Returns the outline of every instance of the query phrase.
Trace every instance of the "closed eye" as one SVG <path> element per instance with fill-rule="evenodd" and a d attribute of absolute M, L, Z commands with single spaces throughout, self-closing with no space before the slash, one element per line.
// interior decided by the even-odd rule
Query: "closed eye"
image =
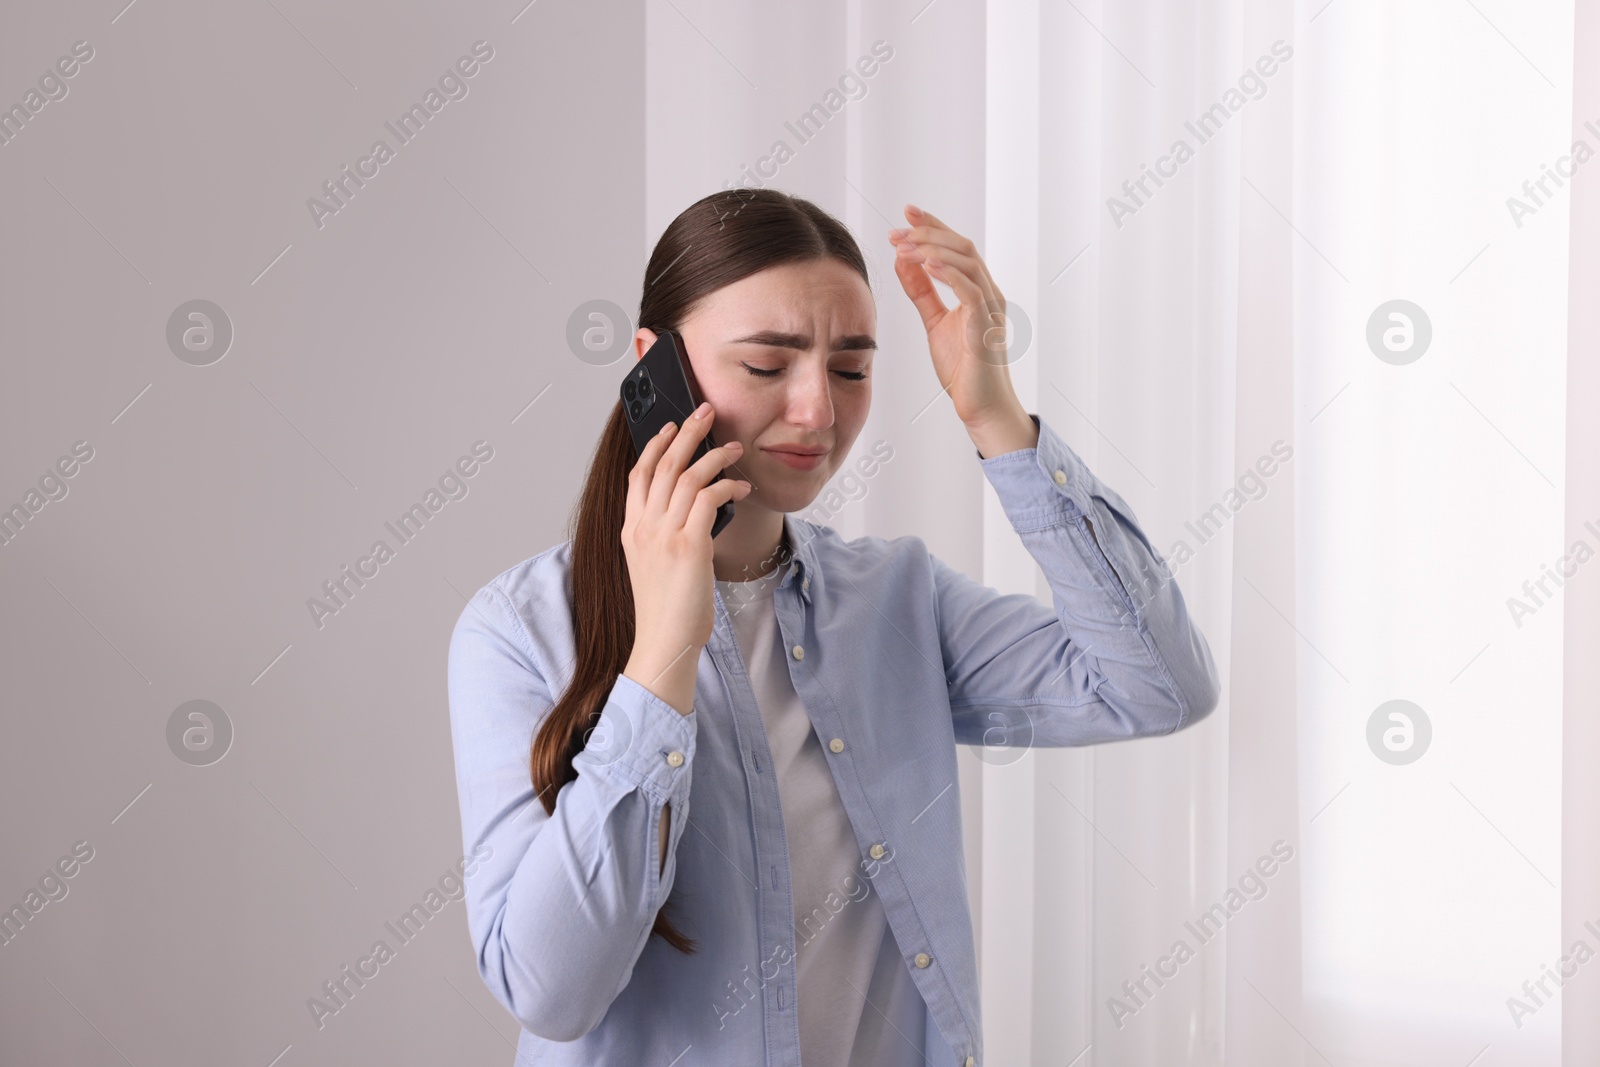
<path fill-rule="evenodd" d="M 740 363 L 751 375 L 764 378 L 771 378 L 781 374 L 782 368 L 764 369 L 754 367 Z M 838 370 L 834 372 L 851 381 L 863 381 L 869 376 L 864 372 Z"/>

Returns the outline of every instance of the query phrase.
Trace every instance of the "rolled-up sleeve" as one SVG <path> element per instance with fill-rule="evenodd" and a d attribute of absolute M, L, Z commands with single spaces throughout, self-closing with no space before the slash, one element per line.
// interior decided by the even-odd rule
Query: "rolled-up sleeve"
<path fill-rule="evenodd" d="M 1126 502 L 1092 473 L 1077 454 L 1037 414 L 1038 445 L 979 461 L 1018 537 L 1040 567 L 1052 592 L 1053 608 L 1026 594 L 1001 594 L 932 557 L 946 674 L 958 742 L 983 745 L 1062 746 L 1170 733 L 1199 721 L 1216 707 L 1221 686 L 1208 644 L 1190 617 L 1174 576 L 1152 547 Z"/>
<path fill-rule="evenodd" d="M 556 1041 L 573 1041 L 595 1028 L 630 978 L 675 876 L 677 847 L 688 821 L 696 738 L 695 712 L 685 716 L 628 676 L 618 675 L 587 744 L 573 760 L 577 777 L 559 788 L 552 815 L 535 796 L 530 777 L 530 745 L 556 701 L 539 669 L 525 625 L 504 593 L 490 584 L 477 593 L 457 620 L 448 651 L 448 697 L 464 844 L 467 852 L 489 856 L 466 882 L 467 918 L 481 977 L 498 1000 L 533 1034 Z M 658 823 L 667 804 L 671 805 L 666 863 L 661 868 Z"/>

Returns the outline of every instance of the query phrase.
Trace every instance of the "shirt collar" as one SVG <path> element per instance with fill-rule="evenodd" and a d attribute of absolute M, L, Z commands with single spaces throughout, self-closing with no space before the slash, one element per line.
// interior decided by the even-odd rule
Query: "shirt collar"
<path fill-rule="evenodd" d="M 814 544 L 815 532 L 808 522 L 794 520 L 786 513 L 783 520 L 785 532 L 793 554 L 786 574 L 777 587 L 782 589 L 794 582 L 799 582 L 801 595 L 808 604 L 812 601 L 811 587 L 818 571 Z"/>

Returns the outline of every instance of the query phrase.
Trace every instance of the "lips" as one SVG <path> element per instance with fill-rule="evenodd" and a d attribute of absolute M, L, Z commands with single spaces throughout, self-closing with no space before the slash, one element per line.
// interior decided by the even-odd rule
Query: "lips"
<path fill-rule="evenodd" d="M 792 448 L 766 448 L 762 450 L 769 453 L 777 460 L 792 468 L 803 470 L 812 470 L 820 467 L 828 449 L 816 450 Z"/>

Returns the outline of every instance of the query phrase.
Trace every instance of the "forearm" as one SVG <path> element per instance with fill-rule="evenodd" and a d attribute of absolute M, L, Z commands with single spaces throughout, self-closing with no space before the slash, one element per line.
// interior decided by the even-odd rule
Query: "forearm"
<path fill-rule="evenodd" d="M 577 777 L 563 786 L 553 812 L 547 814 L 527 780 L 526 758 L 506 759 L 508 738 L 525 732 L 510 700 L 491 701 L 476 690 L 486 676 L 485 663 L 462 655 L 453 678 L 465 842 L 491 846 L 496 861 L 467 884 L 470 923 L 481 975 L 492 992 L 530 1033 L 568 1042 L 591 1030 L 629 978 L 675 877 L 674 853 L 687 822 L 695 747 L 695 716 L 684 715 L 633 679 L 619 675 L 590 743 L 573 758 Z M 657 848 L 649 848 L 651 826 L 658 827 Z M 657 861 L 658 875 L 652 879 L 648 864 Z M 666 818 L 667 805 L 679 815 L 675 821 Z"/>
<path fill-rule="evenodd" d="M 623 674 L 644 686 L 686 717 L 693 709 L 693 701 L 699 656 L 692 646 L 673 658 L 636 644 Z M 671 803 L 663 807 L 658 829 L 660 870 L 665 869 L 670 828 Z M 660 667 L 661 662 L 668 665 L 664 668 Z"/>
<path fill-rule="evenodd" d="M 673 877 L 671 865 L 651 880 L 646 863 L 662 854 L 660 848 L 641 853 L 637 850 L 648 820 L 659 823 L 660 806 L 645 791 L 634 789 L 618 795 L 627 786 L 604 772 L 585 772 L 563 789 L 556 812 L 530 844 L 505 887 L 502 905 L 485 932 L 480 966 L 491 988 L 526 1029 L 550 1040 L 573 1041 L 596 1026 L 631 975 Z M 595 811 L 608 811 L 597 823 Z"/>
<path fill-rule="evenodd" d="M 627 665 L 622 673 L 648 689 L 684 716 L 692 712 L 699 651 L 691 645 L 672 657 L 636 643 Z M 671 810 L 670 803 L 663 808 L 658 829 L 660 870 L 665 869 L 669 835 Z"/>
<path fill-rule="evenodd" d="M 981 461 L 1018 536 L 1039 565 L 1053 593 L 1054 607 L 1072 647 L 1072 659 L 1092 672 L 1087 682 L 1136 734 L 1161 733 L 1199 719 L 1215 705 L 1217 674 L 1204 639 L 1195 627 L 1168 565 L 1157 555 L 1124 499 L 1095 476 L 1048 424 L 1039 423 L 1037 445 Z"/>

